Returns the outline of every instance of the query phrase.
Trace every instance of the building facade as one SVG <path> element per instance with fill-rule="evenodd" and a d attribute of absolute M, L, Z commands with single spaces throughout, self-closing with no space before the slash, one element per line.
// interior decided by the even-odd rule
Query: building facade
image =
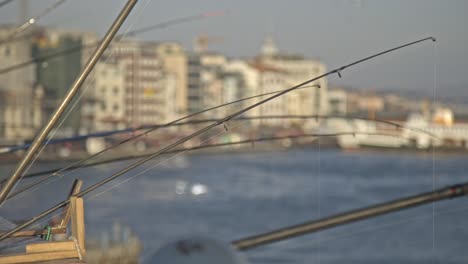
<path fill-rule="evenodd" d="M 262 53 L 256 59 L 256 61 L 269 67 L 272 67 L 288 73 L 284 77 L 288 79 L 284 83 L 290 87 L 282 87 L 285 89 L 304 82 L 318 76 L 323 75 L 326 71 L 325 65 L 319 61 L 315 60 L 311 60 L 298 55 L 281 54 L 271 38 L 267 38 L 262 48 Z M 288 111 L 290 114 L 313 115 L 324 115 L 328 113 L 328 87 L 326 78 L 322 78 L 306 85 L 308 87 L 294 91 L 288 94 L 289 107 Z M 317 87 L 310 87 L 315 85 Z"/>
<path fill-rule="evenodd" d="M 187 98 L 188 100 L 187 91 L 187 56 L 183 48 L 180 44 L 173 42 L 167 43 L 159 43 L 156 48 L 157 55 L 161 59 L 164 71 L 166 75 L 171 75 L 169 82 L 175 82 L 175 94 L 170 99 L 175 98 L 175 113 L 179 116 L 186 115 L 187 111 Z"/>
<path fill-rule="evenodd" d="M 36 86 L 35 65 L 30 65 L 0 75 L 0 91 L 2 94 L 2 108 L 0 121 L 1 121 L 0 137 L 9 142 L 21 142 L 27 139 L 31 139 L 38 128 L 34 121 L 34 87 Z M 8 41 L 0 42 L 0 69 L 5 69 L 12 66 L 31 60 L 31 44 L 27 39 L 19 38 L 8 42 L 16 26 L 0 26 L 0 39 Z"/>
<path fill-rule="evenodd" d="M 119 41 L 112 44 L 103 56 L 94 71 L 91 84 L 94 90 L 86 95 L 86 107 L 83 112 L 88 131 L 96 131 L 155 124 L 169 122 L 176 118 L 179 109 L 184 109 L 183 102 L 178 105 L 177 82 L 177 71 L 166 72 L 163 61 L 158 54 L 158 43 L 130 41 Z"/>
<path fill-rule="evenodd" d="M 46 28 L 36 28 L 34 36 L 32 40 L 32 57 L 37 60 L 36 71 L 37 83 L 44 87 L 45 99 L 43 106 L 43 110 L 46 117 L 51 116 L 63 99 L 77 77 L 80 73 L 82 68 L 88 60 L 96 46 L 97 37 L 94 33 L 65 31 Z M 79 99 L 72 102 L 74 109 L 70 113 L 59 129 L 60 133 L 66 136 L 77 133 L 81 126 L 81 109 L 82 103 Z M 42 59 L 58 53 L 62 54 L 46 59 Z M 86 84 L 80 90 L 86 90 Z"/>
<path fill-rule="evenodd" d="M 226 65 L 227 61 L 226 57 L 220 54 L 207 52 L 202 53 L 194 53 L 189 55 L 188 60 L 188 88 L 187 96 L 188 113 L 194 113 L 220 104 L 223 100 L 223 82 L 222 78 L 224 66 Z M 206 115 L 212 117 L 220 117 L 221 112 L 216 110 L 206 114 Z"/>

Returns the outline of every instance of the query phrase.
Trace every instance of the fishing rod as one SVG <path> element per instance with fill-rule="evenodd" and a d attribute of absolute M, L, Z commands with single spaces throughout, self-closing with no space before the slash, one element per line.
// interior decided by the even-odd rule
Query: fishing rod
<path fill-rule="evenodd" d="M 134 36 L 141 33 L 148 32 L 154 30 L 166 28 L 173 25 L 180 24 L 187 22 L 191 22 L 209 17 L 221 16 L 226 13 L 222 11 L 217 11 L 213 12 L 209 12 L 183 17 L 173 19 L 163 22 L 148 26 L 128 32 L 124 35 L 129 36 Z M 0 41 L 0 45 L 1 44 L 13 41 L 20 39 L 26 39 L 35 36 L 38 32 L 32 32 L 32 33 L 15 37 L 8 40 Z M 68 51 L 71 53 L 75 52 L 74 48 L 81 48 L 86 49 L 89 47 L 82 47 L 81 46 L 63 50 L 58 52 Z M 120 35 L 116 38 L 119 40 L 125 36 Z M 89 48 L 93 45 L 97 45 L 99 43 L 92 43 Z M 47 57 L 44 61 L 48 60 Z M 65 53 L 61 55 L 66 55 Z"/>
<path fill-rule="evenodd" d="M 28 28 L 34 24 L 40 19 L 48 14 L 57 8 L 67 0 L 59 0 L 50 6 L 38 15 L 33 17 L 32 17 L 23 24 L 17 28 L 5 39 L 0 41 L 0 45 L 6 42 L 9 42 L 11 38 L 13 38 L 18 34 L 24 31 Z"/>
<path fill-rule="evenodd" d="M 443 200 L 458 198 L 468 195 L 468 182 L 451 186 L 424 193 L 395 200 L 360 209 L 354 210 L 339 214 L 327 217 L 321 219 L 279 229 L 273 231 L 236 240 L 231 243 L 236 249 L 242 251 L 284 240 L 320 231 L 334 227 L 343 225 L 375 217 L 393 212 L 399 211 Z"/>
<path fill-rule="evenodd" d="M 209 12 L 196 15 L 193 15 L 170 20 L 149 26 L 138 29 L 116 36 L 117 39 L 121 39 L 127 35 L 134 35 L 136 34 L 169 27 L 170 26 L 185 23 L 216 16 L 220 16 L 224 14 L 223 12 Z M 99 41 L 87 44 L 77 46 L 55 52 L 49 54 L 7 67 L 0 70 L 0 75 L 16 70 L 26 67 L 31 64 L 47 61 L 57 57 L 64 56 L 76 52 L 83 50 L 89 49 L 95 47 L 99 44 Z"/>
<path fill-rule="evenodd" d="M 198 20 L 204 19 L 210 17 L 222 16 L 226 13 L 223 11 L 216 11 L 212 12 L 209 12 L 182 17 L 177 18 L 173 19 L 163 22 L 138 29 L 128 32 L 127 35 L 132 36 L 142 33 L 158 29 L 161 29 L 166 28 L 173 25 L 180 24 L 188 22 L 192 22 Z"/>
<path fill-rule="evenodd" d="M 145 163 L 150 160 L 159 156 L 165 152 L 171 150 L 195 137 L 200 135 L 213 128 L 219 126 L 232 119 L 250 110 L 268 102 L 276 98 L 299 88 L 310 83 L 332 74 L 338 74 L 340 77 L 343 70 L 376 57 L 410 46 L 429 40 L 436 41 L 435 37 L 428 37 L 392 48 L 364 58 L 340 67 L 291 87 L 251 105 L 233 113 L 212 124 L 205 127 L 163 148 L 149 156 L 144 158 L 100 181 L 82 191 L 75 196 L 81 197 L 91 192 L 105 184 L 119 177 Z M 1 235 L 0 240 L 1 241 L 8 237 L 16 232 L 21 230 L 51 213 L 61 208 L 69 203 L 69 200 L 65 200 L 50 208 L 20 225 Z"/>
<path fill-rule="evenodd" d="M 105 35 L 103 39 L 91 56 L 80 74 L 76 79 L 60 105 L 55 111 L 49 121 L 35 139 L 25 155 L 25 156 L 9 179 L 0 191 L 0 206 L 1 206 L 16 183 L 20 180 L 23 173 L 29 164 L 36 155 L 40 147 L 52 129 L 59 120 L 61 116 L 89 74 L 92 70 L 107 47 L 137 2 L 139 0 L 128 0 L 126 4 Z"/>
<path fill-rule="evenodd" d="M 5 0 L 1 2 L 0 3 L 0 8 L 12 2 L 14 0 Z"/>
<path fill-rule="evenodd" d="M 346 135 L 375 135 L 396 136 L 392 134 L 377 132 L 337 132 L 339 133 L 319 134 L 313 134 L 291 135 L 250 139 L 245 140 L 212 144 L 208 144 L 187 148 L 176 149 L 171 151 L 166 152 L 163 154 L 169 154 L 214 148 L 237 145 L 250 144 L 260 142 L 273 141 L 287 139 L 297 139 L 313 137 L 319 138 L 322 137 L 334 137 Z M 9 195 L 7 199 L 8 200 L 43 183 L 47 180 L 57 175 L 57 171 L 63 172 L 66 171 L 71 171 L 87 167 L 92 167 L 112 163 L 131 160 L 139 158 L 144 158 L 153 154 L 149 152 L 149 154 L 131 155 L 83 164 L 78 167 L 69 166 L 64 168 L 57 168 L 44 171 L 36 172 L 24 175 L 23 178 L 31 178 L 50 174 L 50 175 L 31 184 Z"/>

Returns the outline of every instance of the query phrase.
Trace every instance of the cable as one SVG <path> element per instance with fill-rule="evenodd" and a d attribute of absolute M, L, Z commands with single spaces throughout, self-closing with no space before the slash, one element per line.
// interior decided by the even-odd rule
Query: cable
<path fill-rule="evenodd" d="M 20 63 L 4 68 L 0 69 L 0 75 L 26 67 L 32 64 L 43 62 L 53 59 L 57 57 L 64 56 L 79 51 L 96 47 L 99 43 L 99 41 L 81 46 L 72 47 L 67 49 L 60 50 L 41 57 L 36 58 Z M 197 15 L 193 15 L 181 18 L 170 20 L 153 25 L 127 32 L 128 35 L 134 35 L 140 33 L 158 29 L 166 28 L 170 26 L 193 21 L 210 17 L 216 16 L 215 13 L 205 13 Z M 116 38 L 121 39 L 123 35 L 117 35 Z"/>

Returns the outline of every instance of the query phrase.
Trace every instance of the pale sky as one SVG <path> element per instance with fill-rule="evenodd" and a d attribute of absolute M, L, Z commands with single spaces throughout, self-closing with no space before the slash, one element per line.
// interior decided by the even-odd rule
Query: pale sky
<path fill-rule="evenodd" d="M 335 76 L 329 78 L 329 83 L 380 90 L 385 89 L 420 91 L 432 96 L 435 80 L 438 85 L 436 91 L 436 97 L 447 95 L 468 95 L 465 91 L 468 86 L 468 1 L 464 0 L 284 0 L 234 0 L 230 1 L 220 0 L 140 0 L 123 29 L 142 27 L 167 20 L 199 13 L 223 10 L 229 13 L 223 17 L 216 17 L 151 32 L 138 36 L 145 39 L 160 41 L 178 41 L 190 50 L 194 37 L 200 34 L 205 34 L 222 40 L 211 45 L 211 49 L 233 57 L 250 57 L 256 55 L 265 36 L 272 34 L 282 52 L 301 54 L 311 58 L 320 58 L 327 66 L 329 70 L 377 52 L 408 42 L 429 36 L 435 36 L 438 40 L 435 47 L 431 41 L 396 52 L 344 71 L 342 80 Z M 121 0 L 69 0 L 38 23 L 60 28 L 88 31 L 95 31 L 102 35 L 125 2 Z M 0 9 L 0 23 L 18 23 L 17 3 L 12 3 Z M 29 15 L 37 14 L 56 1 L 48 0 L 31 0 Z"/>

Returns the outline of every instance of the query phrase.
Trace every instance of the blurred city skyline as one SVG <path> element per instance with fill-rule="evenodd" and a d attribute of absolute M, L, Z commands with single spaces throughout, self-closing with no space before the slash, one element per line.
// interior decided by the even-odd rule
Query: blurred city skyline
<path fill-rule="evenodd" d="M 438 40 L 435 47 L 429 42 L 383 57 L 379 59 L 345 71 L 341 80 L 336 75 L 329 78 L 330 84 L 343 85 L 367 89 L 384 90 L 415 91 L 434 97 L 434 79 L 437 83 L 435 97 L 463 96 L 468 81 L 468 77 L 465 73 L 468 65 L 468 56 L 465 49 L 468 38 L 467 19 L 464 13 L 468 8 L 468 1 L 371 1 L 367 0 L 303 1 L 288 2 L 284 1 L 199 1 L 195 2 L 175 1 L 166 2 L 158 1 L 140 0 L 135 11 L 121 32 L 189 15 L 215 11 L 225 11 L 226 15 L 192 22 L 142 34 L 136 37 L 147 40 L 180 42 L 187 50 L 191 50 L 194 39 L 203 34 L 221 40 L 209 46 L 211 50 L 218 51 L 232 57 L 250 57 L 259 53 L 261 45 L 266 36 L 272 35 L 281 51 L 321 59 L 330 70 L 370 54 L 427 36 L 435 36 Z M 40 25 L 73 30 L 96 32 L 101 36 L 125 1 L 95 1 L 83 0 L 81 1 L 68 1 L 39 21 Z M 18 4 L 14 3 L 0 9 L 0 23 L 19 23 Z M 30 1 L 29 16 L 35 16 L 56 1 Z"/>

